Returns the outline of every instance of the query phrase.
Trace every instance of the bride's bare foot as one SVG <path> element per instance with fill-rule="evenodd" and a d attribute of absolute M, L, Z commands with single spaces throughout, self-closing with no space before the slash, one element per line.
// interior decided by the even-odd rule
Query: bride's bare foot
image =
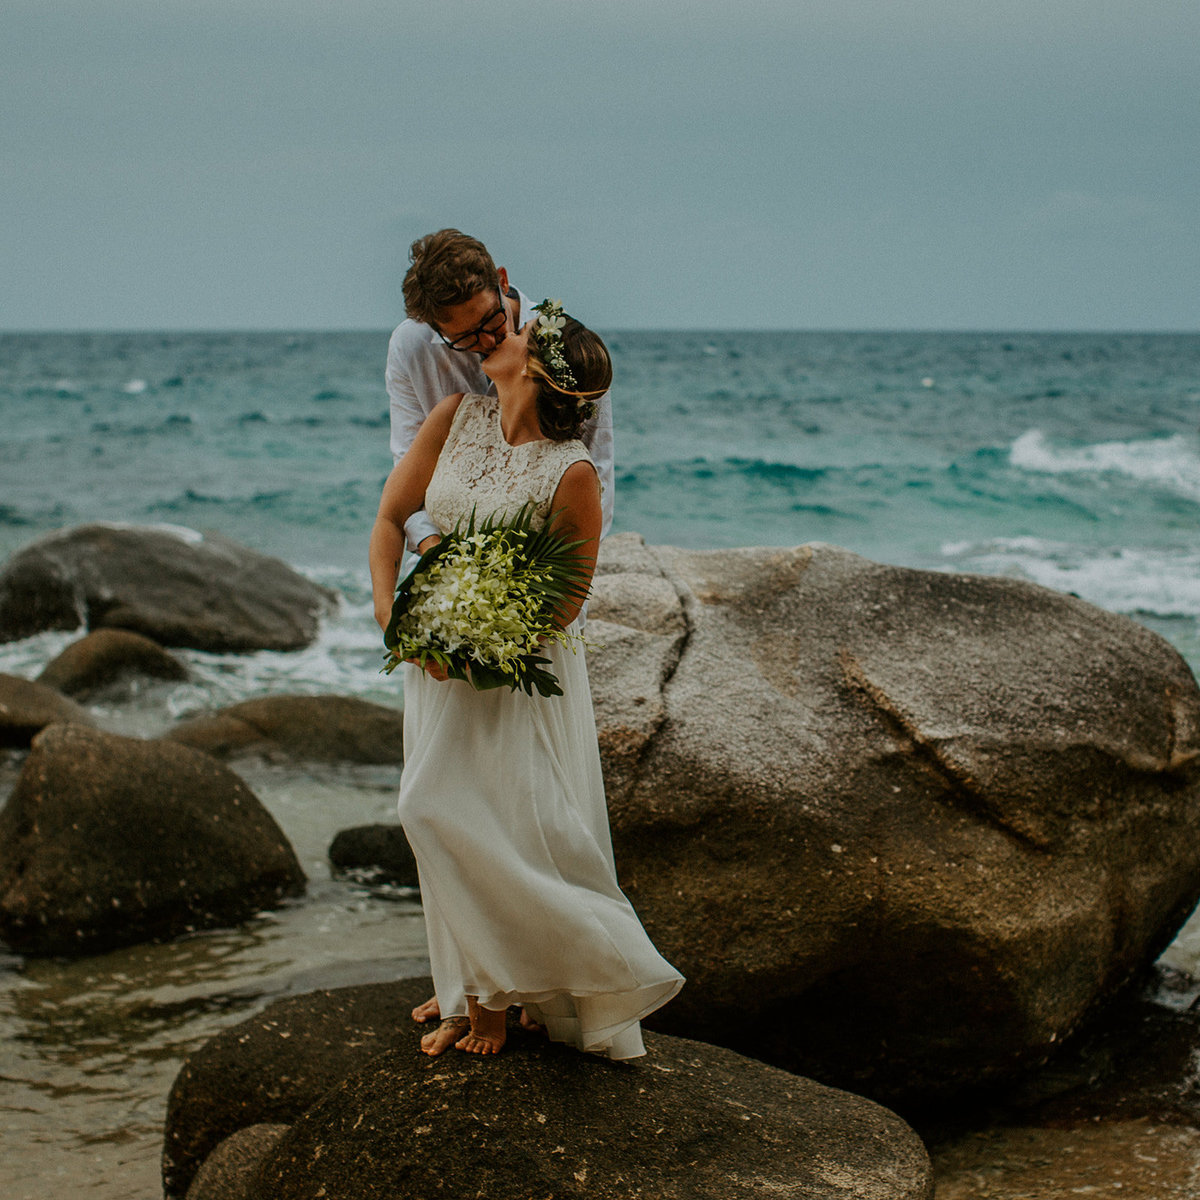
<path fill-rule="evenodd" d="M 429 1056 L 438 1056 L 460 1041 L 471 1026 L 469 1019 L 463 1016 L 449 1017 L 440 1022 L 436 1029 L 421 1038 L 421 1050 Z"/>
<path fill-rule="evenodd" d="M 418 1023 L 425 1023 L 431 1020 L 436 1020 L 440 1018 L 440 1009 L 436 995 L 430 999 L 414 1008 L 411 1015 L 413 1020 Z"/>
<path fill-rule="evenodd" d="M 470 1016 L 470 1032 L 455 1043 L 457 1049 L 470 1053 L 485 1055 L 499 1053 L 506 1041 L 506 1010 L 493 1011 L 484 1008 L 478 1004 L 475 997 L 467 997 Z"/>
<path fill-rule="evenodd" d="M 522 1008 L 520 1014 L 520 1024 L 522 1028 L 531 1033 L 547 1033 L 545 1025 L 531 1017 L 526 1009 Z"/>

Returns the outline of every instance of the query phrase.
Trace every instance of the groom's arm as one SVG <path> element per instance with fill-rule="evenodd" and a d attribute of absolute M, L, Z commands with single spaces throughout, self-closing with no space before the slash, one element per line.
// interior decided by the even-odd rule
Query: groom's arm
<path fill-rule="evenodd" d="M 427 416 L 414 385 L 408 363 L 412 337 L 415 330 L 405 330 L 403 325 L 395 330 L 389 342 L 385 379 L 389 400 L 390 426 L 390 446 L 394 464 L 398 463 L 409 450 Z M 410 516 L 404 525 L 405 538 L 410 549 L 417 551 L 422 541 L 431 536 L 440 536 L 440 532 L 422 507 Z"/>

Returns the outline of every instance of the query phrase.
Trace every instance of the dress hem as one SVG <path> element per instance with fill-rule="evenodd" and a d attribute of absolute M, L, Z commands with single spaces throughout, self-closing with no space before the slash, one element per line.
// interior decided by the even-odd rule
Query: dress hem
<path fill-rule="evenodd" d="M 576 1000 L 598 997 L 615 997 L 623 994 L 606 992 L 579 993 L 564 989 L 527 993 L 517 991 L 490 995 L 486 1001 L 477 1000 L 481 1007 L 494 1012 L 517 1006 L 530 1010 L 530 1016 L 545 1025 L 552 1040 L 572 1045 L 587 1053 L 606 1053 L 615 1060 L 642 1056 L 646 1052 L 641 1043 L 640 1029 L 635 1033 L 636 1042 L 628 1035 L 645 1017 L 670 1001 L 681 989 L 686 980 L 679 978 L 636 989 L 632 994 L 645 993 L 645 1002 L 636 1012 L 601 1027 L 584 1029 L 579 1015 L 541 1011 L 543 1006 L 565 1001 L 574 1010 Z M 467 1016 L 465 1004 L 447 1006 L 453 1009 L 462 1008 L 462 1012 L 441 1010 L 443 1018 Z M 619 1043 L 623 1052 L 611 1053 Z"/>

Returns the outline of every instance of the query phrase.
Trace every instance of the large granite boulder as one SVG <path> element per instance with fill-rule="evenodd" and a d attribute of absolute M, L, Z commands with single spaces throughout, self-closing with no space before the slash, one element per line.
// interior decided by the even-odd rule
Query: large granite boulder
<path fill-rule="evenodd" d="M 137 632 L 164 646 L 178 646 L 210 651 L 296 650 L 310 644 L 317 635 L 320 615 L 334 603 L 334 594 L 308 581 L 281 561 L 256 552 L 218 534 L 162 526 L 146 527 L 94 524 L 61 531 L 38 540 L 9 559 L 0 573 L 0 642 L 18 639 L 49 629 L 114 628 Z"/>
<path fill-rule="evenodd" d="M 486 1196 L 491 1200 L 528 1200 L 530 1196 L 610 1200 L 649 1196 L 697 1200 L 784 1194 L 810 1197 L 923 1200 L 933 1191 L 928 1158 L 918 1138 L 897 1116 L 869 1101 L 803 1079 L 716 1047 L 650 1034 L 645 1059 L 613 1064 L 512 1029 L 505 1053 L 487 1060 L 451 1051 L 434 1061 L 419 1053 L 416 1029 L 401 1011 L 424 990 L 410 982 L 318 993 L 271 1006 L 262 1015 L 228 1031 L 188 1060 L 172 1094 L 167 1119 L 166 1196 L 181 1196 L 196 1169 L 195 1158 L 180 1170 L 180 1134 L 198 1129 L 189 1109 L 221 1115 L 237 1110 L 255 1150 L 244 1162 L 242 1183 L 227 1177 L 223 1196 L 278 1200 L 326 1195 L 385 1200 L 411 1195 Z M 335 1084 L 314 1099 L 314 1057 L 342 1068 Z M 224 1165 L 231 1132 L 227 1118 L 220 1138 L 206 1137 Z M 289 1131 L 258 1136 L 266 1124 L 290 1123 Z M 382 1032 L 361 1046 L 365 1028 Z M 351 1017 L 339 1038 L 337 1015 Z M 223 1095 L 223 1109 L 207 1100 Z"/>
<path fill-rule="evenodd" d="M 149 638 L 125 630 L 105 628 L 97 630 L 70 644 L 47 665 L 38 677 L 38 681 L 72 697 L 86 699 L 119 686 L 127 686 L 143 679 L 178 681 L 187 679 L 187 669 L 178 659 Z"/>
<path fill-rule="evenodd" d="M 270 814 L 237 776 L 210 757 L 180 745 L 131 739 L 73 725 L 53 725 L 36 738 L 13 791 L 0 814 L 0 938 L 19 954 L 40 955 L 91 953 L 144 940 L 167 938 L 207 927 L 235 923 L 304 890 L 305 879 L 293 851 Z"/>
<path fill-rule="evenodd" d="M 590 668 L 620 879 L 661 951 L 689 977 L 681 995 L 652 1018 L 653 1027 L 745 1050 L 771 1062 L 889 1100 L 937 1097 L 996 1080 L 1039 1061 L 1156 957 L 1200 897 L 1200 692 L 1186 664 L 1165 641 L 1132 621 L 1020 580 L 924 572 L 876 564 L 831 546 L 698 552 L 644 545 L 632 534 L 605 542 L 590 608 Z"/>
<path fill-rule="evenodd" d="M 46 684 L 0 673 L 0 747 L 28 747 L 36 734 L 49 725 L 57 723 L 94 724 L 92 718 L 83 707 Z"/>
<path fill-rule="evenodd" d="M 281 695 L 253 699 L 180 722 L 162 736 L 221 758 L 252 754 L 266 757 L 366 764 L 395 764 L 403 762 L 403 711 L 352 697 L 333 695 Z"/>

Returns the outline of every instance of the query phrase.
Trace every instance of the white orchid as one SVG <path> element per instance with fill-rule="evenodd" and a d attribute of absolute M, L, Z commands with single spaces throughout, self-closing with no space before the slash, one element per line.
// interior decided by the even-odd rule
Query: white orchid
<path fill-rule="evenodd" d="M 555 382 L 562 388 L 573 389 L 578 385 L 562 352 L 561 345 L 566 319 L 560 301 L 545 299 L 533 309 L 541 315 L 532 331 L 532 337 L 539 355 L 549 370 Z"/>
<path fill-rule="evenodd" d="M 540 647 L 553 640 L 565 645 L 582 638 L 568 634 L 555 623 L 563 603 L 582 600 L 587 592 L 577 543 L 566 543 L 543 530 L 531 530 L 532 505 L 525 505 L 510 522 L 494 515 L 476 529 L 474 513 L 465 532 L 457 528 L 426 554 L 399 588 L 384 641 L 390 651 L 383 670 L 390 673 L 402 660 L 436 661 L 446 666 L 451 678 L 466 680 L 478 689 L 504 685 L 546 695 L 561 695 L 556 678 L 542 666 L 549 661 L 537 655 Z"/>

